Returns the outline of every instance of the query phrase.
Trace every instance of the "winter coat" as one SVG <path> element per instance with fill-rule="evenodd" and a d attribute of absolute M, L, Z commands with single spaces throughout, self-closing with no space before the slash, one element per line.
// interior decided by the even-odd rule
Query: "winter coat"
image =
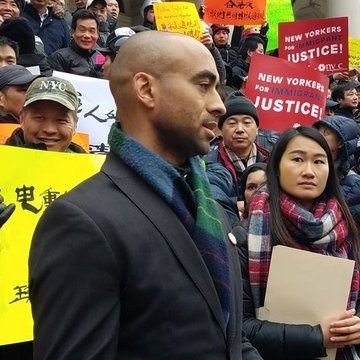
<path fill-rule="evenodd" d="M 156 24 L 147 20 L 144 20 L 143 22 L 143 26 L 151 30 L 156 30 Z"/>
<path fill-rule="evenodd" d="M 108 22 L 107 21 L 105 22 L 100 22 L 99 27 L 99 36 L 97 41 L 97 45 L 101 48 L 105 48 L 106 46 L 107 39 L 110 33 L 110 27 Z"/>
<path fill-rule="evenodd" d="M 74 74 L 78 75 L 89 76 L 98 78 L 102 78 L 101 65 L 97 65 L 95 58 L 98 52 L 94 50 L 87 51 L 82 49 L 73 41 L 72 41 L 69 47 L 59 50 L 54 53 L 48 57 L 48 61 L 51 67 L 55 70 Z"/>
<path fill-rule="evenodd" d="M 355 165 L 356 161 L 355 156 L 357 149 L 357 145 L 359 138 L 359 128 L 355 121 L 345 117 L 336 115 L 326 117 L 314 124 L 317 128 L 322 125 L 327 126 L 335 132 L 341 141 L 342 145 L 338 158 L 334 161 L 337 171 L 342 192 L 353 216 L 358 225 L 360 226 L 360 175 L 356 174 L 352 169 Z"/>
<path fill-rule="evenodd" d="M 23 130 L 20 128 L 16 128 L 13 132 L 10 137 L 6 140 L 5 145 L 9 145 L 13 146 L 29 148 L 41 150 L 47 150 L 46 145 L 42 143 L 37 144 L 31 143 L 26 143 L 24 137 Z M 86 153 L 86 152 L 81 146 L 71 142 L 68 148 L 65 152 L 78 153 Z"/>
<path fill-rule="evenodd" d="M 27 4 L 24 11 L 23 15 L 29 22 L 29 24 L 33 30 L 35 35 L 39 36 L 44 44 L 45 51 L 48 56 L 57 50 L 69 46 L 70 40 L 70 32 L 65 20 L 58 17 L 52 13 L 52 9 L 48 8 L 49 13 L 47 17 L 41 25 L 40 17 L 36 9 L 31 4 Z"/>
<path fill-rule="evenodd" d="M 238 54 L 235 49 L 231 48 L 231 46 L 227 44 L 228 45 L 222 46 L 216 46 L 217 49 L 221 56 L 226 72 L 226 85 L 227 85 L 231 86 L 232 70 L 232 68 L 236 63 L 238 56 Z"/>
<path fill-rule="evenodd" d="M 354 119 L 355 117 L 355 115 L 353 111 L 354 109 L 350 107 L 339 107 L 334 110 L 335 115 L 337 115 L 345 117 L 350 119 Z"/>
<path fill-rule="evenodd" d="M 34 54 L 20 54 L 17 61 L 17 64 L 26 67 L 39 66 L 40 71 L 41 75 L 48 76 L 46 77 L 52 76 L 52 70 L 49 64 L 45 55 L 33 53 Z"/>
<path fill-rule="evenodd" d="M 223 61 L 220 53 L 217 47 L 215 46 L 214 46 L 209 50 L 213 57 L 219 74 L 220 82 L 225 85 L 227 77 L 225 65 Z"/>
<path fill-rule="evenodd" d="M 242 197 L 243 190 L 241 188 L 241 184 L 240 180 L 242 173 L 235 169 L 235 168 L 228 156 L 226 152 L 222 141 L 210 147 L 209 153 L 204 157 L 204 159 L 207 165 L 214 162 L 219 163 L 229 171 L 232 176 L 233 180 L 233 187 L 230 195 L 235 201 L 239 201 L 244 200 Z M 257 148 L 257 153 L 256 162 L 261 162 L 266 163 L 269 155 L 268 151 L 257 144 L 255 144 Z"/>
<path fill-rule="evenodd" d="M 234 186 L 232 177 L 229 171 L 225 167 L 220 164 L 216 162 L 206 164 L 206 171 L 214 199 L 220 204 L 225 211 L 229 221 L 232 227 L 237 226 L 240 220 L 236 202 L 236 200 L 230 196 L 232 196 Z"/>
<path fill-rule="evenodd" d="M 320 325 L 313 326 L 309 325 L 293 325 L 263 321 L 256 319 L 255 310 L 253 303 L 251 289 L 249 279 L 249 274 L 247 240 L 247 226 L 246 222 L 232 229 L 232 233 L 237 237 L 243 281 L 243 299 L 244 331 L 251 344 L 257 349 L 264 360 L 301 360 L 313 360 L 326 355 L 326 350 L 323 346 L 323 340 L 322 331 Z"/>
<path fill-rule="evenodd" d="M 278 140 L 280 136 L 280 133 L 271 130 L 263 129 L 259 129 L 258 134 L 256 138 L 256 143 L 263 148 L 270 152 Z"/>
<path fill-rule="evenodd" d="M 117 23 L 117 19 L 113 18 L 115 17 L 109 16 L 108 15 L 107 22 L 109 29 L 110 33 L 114 31 L 118 27 Z"/>
<path fill-rule="evenodd" d="M 0 113 L 0 124 L 19 124 L 19 120 L 16 118 L 11 114 L 4 113 Z"/>
<path fill-rule="evenodd" d="M 232 64 L 235 64 L 238 58 L 238 54 L 237 51 L 228 44 L 224 46 L 219 46 L 217 47 L 220 53 L 225 64 L 229 65 L 230 67 L 234 65 Z"/>

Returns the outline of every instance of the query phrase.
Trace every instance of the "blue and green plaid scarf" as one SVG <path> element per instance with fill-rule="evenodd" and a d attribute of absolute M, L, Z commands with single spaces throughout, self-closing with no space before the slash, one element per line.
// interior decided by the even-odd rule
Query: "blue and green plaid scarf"
<path fill-rule="evenodd" d="M 224 233 L 216 203 L 213 199 L 205 171 L 198 156 L 188 159 L 189 172 L 186 181 L 176 168 L 162 158 L 122 132 L 119 122 L 112 125 L 109 137 L 110 151 L 118 156 L 163 198 L 177 215 L 192 238 L 208 269 L 214 283 L 223 311 L 225 323 L 228 322 L 230 311 L 230 287 L 229 264 Z"/>

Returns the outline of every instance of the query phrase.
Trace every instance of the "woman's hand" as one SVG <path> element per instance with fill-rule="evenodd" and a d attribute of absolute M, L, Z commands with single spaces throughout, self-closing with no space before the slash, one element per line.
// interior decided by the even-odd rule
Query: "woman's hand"
<path fill-rule="evenodd" d="M 336 321 L 332 322 L 330 325 L 330 333 L 331 335 L 330 340 L 337 344 L 341 347 L 349 345 L 355 345 L 360 344 L 360 318 L 355 315 L 355 310 L 350 310 L 352 315 L 351 317 Z"/>
<path fill-rule="evenodd" d="M 360 344 L 360 318 L 357 316 L 355 316 L 355 310 L 352 309 L 344 312 L 341 314 L 339 316 L 327 319 L 321 324 L 321 328 L 323 333 L 323 337 L 324 347 L 329 348 L 341 348 L 345 346 L 352 345 Z"/>

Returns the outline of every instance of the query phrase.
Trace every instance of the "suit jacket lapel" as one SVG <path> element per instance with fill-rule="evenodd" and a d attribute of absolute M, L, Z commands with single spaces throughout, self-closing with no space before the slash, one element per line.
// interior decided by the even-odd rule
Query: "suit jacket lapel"
<path fill-rule="evenodd" d="M 241 273 L 238 254 L 237 250 L 237 246 L 232 244 L 228 242 L 229 265 L 230 269 L 230 277 L 232 286 L 231 301 L 231 308 L 229 322 L 227 328 L 227 336 L 229 347 L 230 349 L 234 340 L 239 337 L 239 333 L 242 330 L 238 328 L 239 323 L 241 323 L 242 317 L 242 292 L 241 279 L 237 278 Z M 239 271 L 235 271 L 236 268 Z M 241 339 L 241 333 L 240 336 Z"/>
<path fill-rule="evenodd" d="M 155 191 L 115 155 L 109 154 L 102 168 L 102 172 L 106 174 L 113 182 L 144 214 L 154 225 L 162 235 L 190 277 L 205 299 L 213 314 L 220 326 L 225 337 L 226 337 L 225 323 L 222 310 L 214 284 L 206 266 L 192 239 L 179 219 L 166 202 L 155 193 Z"/>

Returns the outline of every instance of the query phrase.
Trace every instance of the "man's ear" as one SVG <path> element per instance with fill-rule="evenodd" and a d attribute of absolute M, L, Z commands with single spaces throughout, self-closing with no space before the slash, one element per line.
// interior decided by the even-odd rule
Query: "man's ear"
<path fill-rule="evenodd" d="M 19 116 L 19 121 L 20 125 L 23 125 L 24 119 L 24 112 L 25 111 L 21 110 Z"/>
<path fill-rule="evenodd" d="M 155 105 L 154 92 L 155 80 L 153 76 L 149 74 L 143 72 L 139 72 L 134 75 L 133 80 L 134 86 L 134 90 L 139 101 L 146 107 L 153 109 Z"/>
<path fill-rule="evenodd" d="M 4 108 L 4 96 L 5 96 L 3 92 L 1 90 L 0 92 L 0 110 L 3 110 Z"/>

